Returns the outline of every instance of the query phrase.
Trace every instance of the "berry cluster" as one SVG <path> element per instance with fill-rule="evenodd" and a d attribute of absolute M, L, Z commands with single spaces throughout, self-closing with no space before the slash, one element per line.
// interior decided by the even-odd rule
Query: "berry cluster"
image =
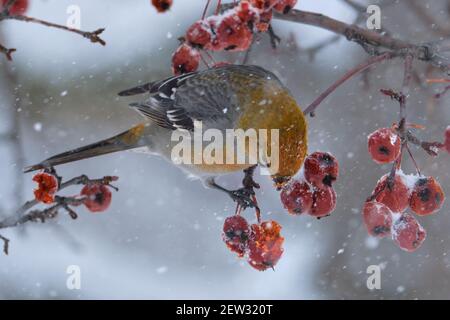
<path fill-rule="evenodd" d="M 108 209 L 112 200 L 112 194 L 109 188 L 110 184 L 104 184 L 100 182 L 89 182 L 85 184 L 80 193 L 80 197 L 84 206 L 91 212 L 101 212 Z M 55 202 L 55 197 L 61 186 L 61 178 L 54 173 L 46 171 L 42 171 L 33 176 L 33 181 L 37 182 L 38 186 L 34 191 L 34 195 L 36 200 L 45 204 L 51 204 Z M 111 181 L 117 180 L 117 177 L 111 177 Z"/>
<path fill-rule="evenodd" d="M 201 57 L 200 50 L 221 51 L 243 51 L 248 50 L 253 40 L 255 32 L 266 32 L 269 28 L 272 17 L 272 9 L 287 14 L 295 5 L 298 0 L 242 0 L 233 8 L 226 10 L 220 14 L 218 12 L 214 15 L 197 21 L 189 27 L 184 38 L 182 38 L 182 43 L 172 56 L 172 67 L 173 73 L 177 75 L 192 72 L 198 69 Z"/>
<path fill-rule="evenodd" d="M 280 195 L 281 201 L 290 214 L 297 215 L 305 213 L 317 218 L 321 218 L 330 215 L 336 206 L 336 194 L 333 188 L 332 184 L 337 179 L 339 171 L 339 166 L 335 157 L 328 153 L 322 152 L 314 152 L 305 159 L 304 166 L 302 172 L 304 177 L 293 179 L 284 187 Z"/>
<path fill-rule="evenodd" d="M 15 0 L 9 9 L 9 14 L 13 16 L 16 15 L 23 15 L 27 10 L 29 5 L 29 1 L 27 0 Z M 4 6 L 8 3 L 9 0 L 1 0 L 0 5 L 0 10 L 2 10 Z"/>
<path fill-rule="evenodd" d="M 249 225 L 245 218 L 237 214 L 227 218 L 224 223 L 223 230 L 223 239 L 227 246 L 230 250 L 237 253 L 240 258 L 245 257 L 251 266 L 259 271 L 263 271 L 274 267 L 282 256 L 283 250 L 282 246 L 285 239 L 280 235 L 281 227 L 276 221 L 266 221 L 261 223 Z"/>
<path fill-rule="evenodd" d="M 445 195 L 439 183 L 432 177 L 426 177 L 420 174 L 414 175 L 406 175 L 399 169 L 401 157 L 402 141 L 395 127 L 378 129 L 368 137 L 368 148 L 373 160 L 380 164 L 395 162 L 393 170 L 388 174 L 384 175 L 378 182 L 371 196 L 366 202 L 363 209 L 363 218 L 369 234 L 378 237 L 384 237 L 391 236 L 395 243 L 402 249 L 409 252 L 417 250 L 426 238 L 426 231 L 415 218 L 412 214 L 404 212 L 409 208 L 416 214 L 420 216 L 430 215 L 440 210 L 445 199 Z"/>

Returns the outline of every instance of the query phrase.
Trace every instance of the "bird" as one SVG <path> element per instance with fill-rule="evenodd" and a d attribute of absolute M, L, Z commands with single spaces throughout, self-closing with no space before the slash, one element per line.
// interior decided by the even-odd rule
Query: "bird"
<path fill-rule="evenodd" d="M 256 163 L 268 167 L 275 187 L 280 190 L 299 171 L 305 159 L 307 151 L 307 122 L 303 113 L 290 91 L 275 74 L 259 66 L 227 64 L 203 70 L 170 77 L 159 81 L 150 82 L 119 92 L 120 97 L 147 95 L 142 101 L 130 103 L 130 107 L 140 113 L 146 120 L 126 131 L 109 138 L 53 156 L 39 163 L 25 168 L 24 172 L 46 169 L 71 162 L 125 150 L 136 150 L 158 155 L 173 162 L 173 148 L 177 142 L 172 139 L 173 133 L 188 134 L 194 132 L 200 123 L 203 130 L 215 129 L 224 134 L 227 129 L 278 130 L 278 162 L 276 170 L 270 171 L 271 163 Z M 177 164 L 190 175 L 199 178 L 205 186 L 226 192 L 232 199 L 245 208 L 255 206 L 252 187 L 259 186 L 248 176 L 253 174 L 255 164 L 248 161 L 241 163 L 211 163 L 206 161 L 194 162 Z M 241 189 L 229 190 L 222 187 L 215 182 L 217 177 L 243 170 L 250 182 Z M 267 153 L 272 148 L 270 135 L 264 147 Z M 244 143 L 244 148 L 236 151 L 248 154 L 250 145 Z M 227 152 L 227 145 L 223 145 L 223 153 Z"/>

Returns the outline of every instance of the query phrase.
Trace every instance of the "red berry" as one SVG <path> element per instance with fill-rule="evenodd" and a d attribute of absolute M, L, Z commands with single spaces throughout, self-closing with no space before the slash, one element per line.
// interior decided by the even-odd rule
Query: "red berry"
<path fill-rule="evenodd" d="M 399 175 L 396 175 L 391 186 L 388 182 L 389 175 L 384 175 L 378 182 L 376 187 L 372 194 L 375 198 L 376 201 L 382 203 L 388 207 L 392 212 L 397 213 L 405 211 L 407 209 L 409 202 L 409 190 Z"/>
<path fill-rule="evenodd" d="M 260 271 L 263 271 L 269 268 L 273 268 L 282 256 L 283 250 L 282 246 L 285 239 L 280 235 L 281 227 L 276 221 L 267 221 L 260 224 L 253 224 L 251 227 L 252 232 L 250 236 L 249 245 L 249 253 L 248 260 L 250 265 L 254 268 Z"/>
<path fill-rule="evenodd" d="M 293 9 L 297 2 L 297 0 L 279 0 L 275 6 L 274 7 L 275 10 L 281 13 L 285 14 L 289 13 L 291 9 Z"/>
<path fill-rule="evenodd" d="M 241 21 L 242 21 L 246 23 L 254 23 L 257 19 L 259 15 L 259 11 L 248 2 L 250 1 L 242 0 L 236 8 L 236 12 Z"/>
<path fill-rule="evenodd" d="M 241 257 L 244 255 L 247 249 L 248 241 L 250 233 L 250 229 L 248 224 L 246 220 L 241 216 L 236 215 L 226 218 L 224 223 L 223 230 L 223 239 L 227 246 L 230 250 L 237 253 Z"/>
<path fill-rule="evenodd" d="M 173 0 L 152 0 L 152 3 L 153 5 L 159 13 L 161 13 L 165 12 L 170 9 L 171 5 L 172 7 Z"/>
<path fill-rule="evenodd" d="M 279 1 L 280 0 L 250 0 L 250 2 L 252 5 L 254 7 L 260 10 L 264 11 L 271 10 L 275 4 L 275 3 Z"/>
<path fill-rule="evenodd" d="M 59 186 L 58 179 L 52 174 L 44 172 L 40 172 L 35 175 L 32 180 L 38 183 L 38 187 L 34 191 L 34 195 L 36 200 L 43 203 L 48 204 L 53 203 L 55 195 L 58 190 Z"/>
<path fill-rule="evenodd" d="M 313 203 L 311 209 L 309 213 L 310 215 L 318 218 L 322 218 L 327 216 L 331 214 L 334 210 L 336 206 L 336 193 L 332 187 L 326 187 L 322 189 L 316 189 L 313 194 Z"/>
<path fill-rule="evenodd" d="M 448 127 L 447 128 L 445 132 L 445 142 L 444 142 L 446 150 L 450 153 L 450 126 Z"/>
<path fill-rule="evenodd" d="M 392 230 L 392 235 L 393 239 L 400 248 L 408 252 L 412 252 L 418 249 L 424 241 L 426 237 L 426 231 L 419 223 L 411 214 L 403 214 L 394 224 Z"/>
<path fill-rule="evenodd" d="M 440 210 L 442 206 L 445 199 L 445 195 L 439 183 L 435 179 L 431 177 L 421 178 L 416 182 L 410 198 L 410 206 L 412 211 L 419 215 L 427 215 L 432 214 Z"/>
<path fill-rule="evenodd" d="M 182 74 L 196 71 L 198 69 L 200 61 L 200 54 L 197 50 L 186 44 L 182 44 L 175 52 L 172 57 L 172 70 L 175 75 L 179 75 Z"/>
<path fill-rule="evenodd" d="M 391 234 L 392 220 L 392 211 L 386 206 L 384 204 L 372 201 L 373 202 L 366 202 L 363 209 L 363 214 L 364 222 L 367 228 L 368 232 L 371 236 L 381 237 L 385 237 Z"/>
<path fill-rule="evenodd" d="M 218 16 L 211 16 L 206 19 L 207 24 L 208 24 L 213 35 L 213 36 L 210 42 L 206 44 L 204 48 L 208 50 L 215 51 L 220 51 L 224 50 L 225 46 L 225 45 L 222 41 L 221 43 L 217 37 L 217 28 L 220 23 L 220 20 Z"/>
<path fill-rule="evenodd" d="M 392 129 L 388 128 L 381 128 L 372 133 L 368 138 L 368 148 L 372 158 L 376 163 L 383 164 L 392 162 L 396 160 L 400 154 L 401 150 L 401 142 L 400 138 Z"/>
<path fill-rule="evenodd" d="M 282 191 L 280 195 L 282 203 L 289 213 L 295 215 L 299 215 L 303 213 L 309 212 L 312 206 L 313 200 L 313 196 L 308 183 L 296 180 L 293 180 L 284 186 Z"/>
<path fill-rule="evenodd" d="M 253 38 L 253 33 L 249 28 L 248 24 L 242 21 L 237 14 L 231 14 L 222 19 L 217 27 L 216 32 L 216 39 L 220 45 L 224 50 L 231 51 L 243 51 L 247 50 L 250 46 L 252 42 Z"/>
<path fill-rule="evenodd" d="M 211 42 L 212 36 L 211 29 L 207 21 L 203 20 L 199 20 L 192 25 L 187 31 L 186 35 L 186 39 L 191 46 L 202 48 Z"/>
<path fill-rule="evenodd" d="M 268 11 L 260 13 L 259 21 L 256 24 L 256 29 L 260 32 L 267 32 L 269 28 L 271 21 L 273 17 L 273 11 L 271 10 Z"/>
<path fill-rule="evenodd" d="M 83 203 L 89 211 L 94 212 L 101 212 L 106 210 L 110 206 L 112 199 L 112 194 L 108 187 L 102 184 L 88 184 L 83 187 L 80 194 L 86 197 Z"/>
<path fill-rule="evenodd" d="M 23 15 L 26 11 L 28 9 L 29 1 L 27 0 L 15 0 L 15 1 L 12 5 L 9 10 L 10 15 Z M 0 9 L 4 10 L 3 9 L 3 7 L 7 4 L 9 0 L 2 0 L 1 3 Z"/>
<path fill-rule="evenodd" d="M 331 187 L 333 182 L 337 179 L 339 171 L 339 166 L 336 158 L 329 153 L 321 152 L 316 152 L 306 157 L 304 164 L 304 173 L 306 180 L 315 186 L 319 188 Z"/>

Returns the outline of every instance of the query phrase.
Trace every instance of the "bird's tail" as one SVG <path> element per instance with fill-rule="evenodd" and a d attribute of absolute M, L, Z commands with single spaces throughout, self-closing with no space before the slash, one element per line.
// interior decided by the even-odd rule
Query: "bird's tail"
<path fill-rule="evenodd" d="M 78 148 L 58 154 L 43 161 L 37 164 L 24 168 L 24 173 L 51 167 L 58 165 L 76 161 L 120 151 L 137 148 L 143 145 L 141 137 L 142 138 L 144 132 L 145 126 L 144 124 L 140 124 L 128 130 L 110 138 Z"/>

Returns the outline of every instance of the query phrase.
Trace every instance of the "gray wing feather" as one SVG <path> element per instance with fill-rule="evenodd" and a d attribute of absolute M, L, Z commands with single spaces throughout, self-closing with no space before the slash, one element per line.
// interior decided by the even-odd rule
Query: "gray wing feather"
<path fill-rule="evenodd" d="M 147 92 L 151 96 L 144 102 L 131 104 L 132 107 L 161 126 L 170 129 L 182 128 L 193 131 L 195 120 L 203 121 L 205 127 L 224 128 L 232 128 L 239 112 L 239 107 L 236 92 L 236 88 L 230 76 L 237 73 L 253 77 L 258 80 L 272 79 L 279 82 L 275 75 L 257 66 L 228 65 L 222 67 L 209 69 L 201 72 L 196 72 L 173 77 L 160 81 L 146 84 L 123 91 L 122 96 Z"/>

